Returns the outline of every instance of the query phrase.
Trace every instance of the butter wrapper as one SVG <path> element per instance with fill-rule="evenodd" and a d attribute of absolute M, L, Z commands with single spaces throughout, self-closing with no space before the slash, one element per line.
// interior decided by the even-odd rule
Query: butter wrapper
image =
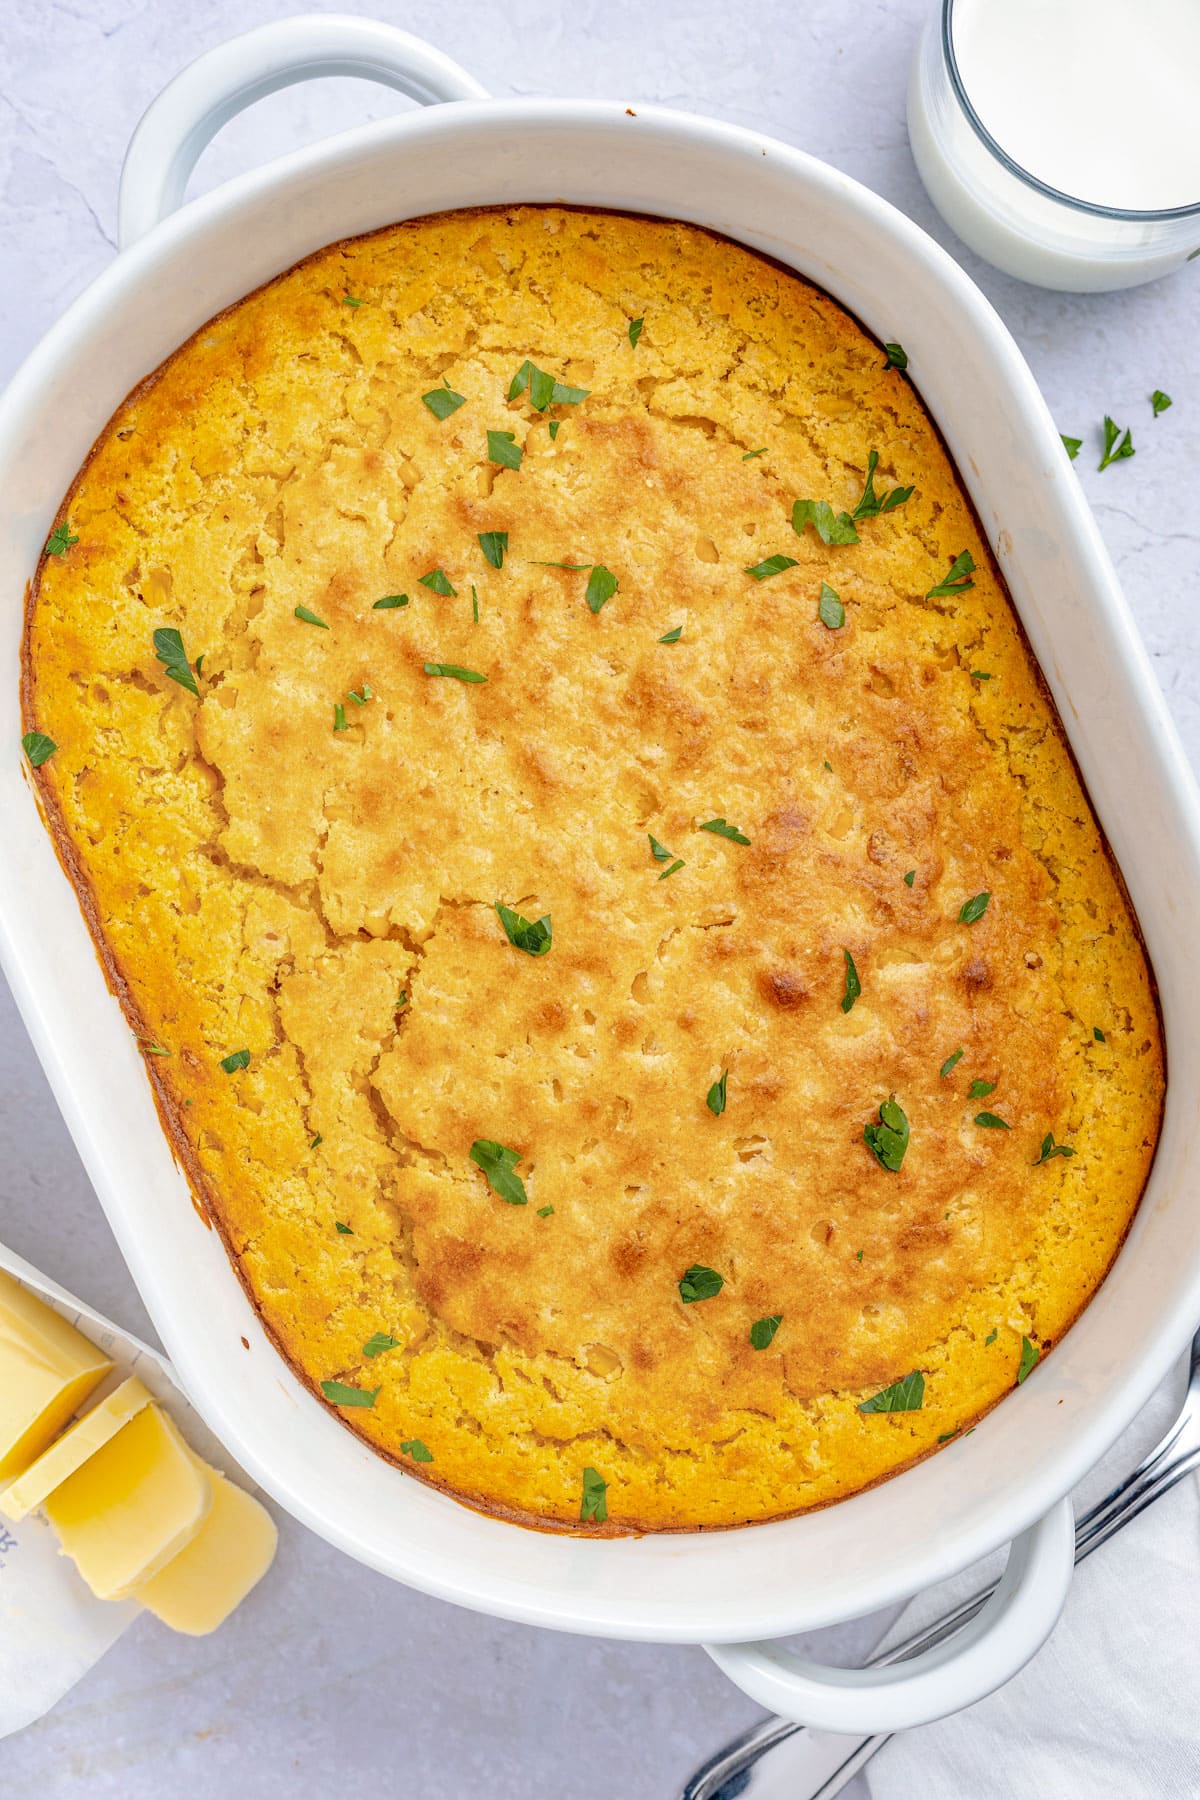
<path fill-rule="evenodd" d="M 0 1517 L 0 1739 L 41 1718 L 89 1671 L 143 1609 L 134 1601 L 101 1601 L 92 1594 L 69 1559 L 60 1553 L 54 1531 L 40 1515 L 34 1514 L 14 1524 Z M 183 1395 L 164 1356 L 90 1308 L 0 1243 L 0 1267 L 74 1325 L 113 1361 L 113 1371 L 86 1401 L 84 1412 L 133 1373 L 174 1418 L 195 1452 L 253 1491 L 254 1484 L 234 1464 Z"/>

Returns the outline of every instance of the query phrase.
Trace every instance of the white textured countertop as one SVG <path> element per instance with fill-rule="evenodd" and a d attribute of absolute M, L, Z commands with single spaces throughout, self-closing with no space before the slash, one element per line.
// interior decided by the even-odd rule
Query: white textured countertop
<path fill-rule="evenodd" d="M 425 1800 L 670 1800 L 693 1764 L 757 1715 L 700 1652 L 569 1639 L 474 1616 L 399 1588 L 343 1557 L 285 1517 L 275 1571 L 214 1639 L 177 1639 L 145 1617 L 49 1718 L 0 1747 L 6 1800 L 256 1797 L 410 1794 Z M 814 152 L 872 187 L 938 236 L 980 282 L 1016 335 L 1064 431 L 1086 439 L 1078 467 L 1194 765 L 1200 762 L 1200 528 L 1194 503 L 1200 456 L 1200 361 L 1196 333 L 1200 265 L 1163 283 L 1113 296 L 1060 296 L 1022 286 L 985 268 L 940 225 L 922 191 L 907 148 L 903 86 L 928 0 L 409 0 L 381 0 L 373 12 L 432 40 L 498 93 L 597 96 L 666 103 L 761 128 Z M 292 9 L 268 0 L 73 0 L 9 0 L 0 48 L 0 381 L 113 253 L 117 176 L 126 141 L 146 103 L 186 60 L 223 38 Z M 152 1333 L 6 992 L 0 993 L 0 1238 L 99 1307 L 146 1336 Z M 197 189 L 308 140 L 407 104 L 361 82 L 329 82 L 275 96 L 227 128 L 199 166 Z M 1097 474 L 1099 425 L 1106 411 L 1133 430 L 1136 457 Z M 1174 408 L 1155 421 L 1147 398 L 1156 386 L 1174 395 Z"/>

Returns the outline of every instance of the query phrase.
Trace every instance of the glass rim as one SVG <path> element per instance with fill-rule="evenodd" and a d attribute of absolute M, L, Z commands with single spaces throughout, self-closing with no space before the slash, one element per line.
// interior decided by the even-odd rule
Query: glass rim
<path fill-rule="evenodd" d="M 1033 190 L 1066 207 L 1093 217 L 1136 222 L 1167 222 L 1200 217 L 1200 200 L 1171 208 L 1127 209 L 1083 200 L 1040 180 L 1011 157 L 991 134 L 977 113 L 966 91 L 954 49 L 952 23 L 955 0 L 942 0 L 941 36 L 944 60 L 955 96 L 968 122 L 983 145 L 1004 168 Z"/>

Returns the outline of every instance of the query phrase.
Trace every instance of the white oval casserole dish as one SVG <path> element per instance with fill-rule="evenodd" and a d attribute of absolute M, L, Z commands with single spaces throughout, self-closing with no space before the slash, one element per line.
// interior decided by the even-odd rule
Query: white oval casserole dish
<path fill-rule="evenodd" d="M 1067 1495 L 1160 1383 L 1200 1317 L 1200 1243 L 1190 1193 L 1200 1085 L 1200 1027 L 1190 1003 L 1200 869 L 1200 808 L 1194 784 L 1102 544 L 1031 374 L 999 318 L 954 261 L 903 216 L 842 174 L 775 140 L 697 117 L 616 102 L 494 101 L 436 51 L 384 26 L 329 15 L 272 24 L 201 58 L 151 108 L 132 145 L 122 186 L 122 254 L 49 333 L 0 400 L 0 741 L 10 746 L 0 769 L 6 855 L 0 863 L 0 955 L 40 1058 L 147 1307 L 194 1403 L 234 1455 L 278 1501 L 331 1542 L 386 1574 L 454 1602 L 543 1626 L 607 1636 L 722 1645 L 716 1659 L 758 1699 L 809 1723 L 853 1731 L 892 1729 L 956 1709 L 1012 1675 L 1050 1631 L 1070 1579 L 1072 1540 Z M 882 339 L 904 342 L 919 390 L 946 439 L 992 544 L 1134 902 L 1160 986 L 1170 1081 L 1158 1158 L 1126 1245 L 1097 1297 L 1033 1379 L 957 1443 L 904 1474 L 820 1512 L 736 1531 L 597 1541 L 531 1532 L 476 1513 L 394 1469 L 340 1426 L 291 1374 L 268 1341 L 214 1233 L 200 1217 L 159 1124 L 138 1050 L 106 985 L 78 905 L 39 816 L 21 759 L 18 681 L 23 598 L 61 496 L 123 395 L 209 317 L 324 244 L 421 213 L 519 201 L 562 201 L 695 221 L 780 260 L 830 292 Z M 420 98 L 455 101 L 364 127 L 246 175 L 170 216 L 201 147 L 226 118 L 271 88 L 329 72 L 377 77 Z M 850 1619 L 903 1599 L 1024 1533 L 995 1605 L 934 1662 L 847 1678 L 750 1643 Z"/>

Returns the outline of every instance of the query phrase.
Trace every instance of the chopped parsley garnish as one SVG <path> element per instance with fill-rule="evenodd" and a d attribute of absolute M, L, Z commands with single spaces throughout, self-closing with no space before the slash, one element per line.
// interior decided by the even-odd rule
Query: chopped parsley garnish
<path fill-rule="evenodd" d="M 492 567 L 499 570 L 503 567 L 504 558 L 508 547 L 508 532 L 487 532 L 478 534 L 478 542 L 485 558 Z"/>
<path fill-rule="evenodd" d="M 68 522 L 64 521 L 53 530 L 44 547 L 44 555 L 60 557 L 64 555 L 66 550 L 78 542 L 79 537 L 70 533 Z"/>
<path fill-rule="evenodd" d="M 548 426 L 548 430 L 551 441 L 556 439 L 559 431 L 561 422 L 558 420 L 551 420 Z"/>
<path fill-rule="evenodd" d="M 911 889 L 915 880 L 916 870 L 914 869 L 906 872 L 903 878 L 905 885 Z"/>
<path fill-rule="evenodd" d="M 707 831 L 742 845 L 750 845 L 750 839 L 735 827 L 728 824 L 724 817 L 717 817 L 702 824 L 697 828 L 703 831 Z"/>
<path fill-rule="evenodd" d="M 336 1381 L 322 1381 L 320 1385 L 324 1397 L 335 1405 L 347 1407 L 372 1407 L 381 1388 L 366 1390 Z"/>
<path fill-rule="evenodd" d="M 715 1116 L 721 1116 L 726 1109 L 727 1101 L 727 1089 L 728 1069 L 726 1068 L 722 1073 L 719 1079 L 710 1086 L 706 1098 L 706 1104 L 711 1113 Z"/>
<path fill-rule="evenodd" d="M 571 572 L 580 572 L 591 569 L 594 565 L 586 563 L 571 563 L 563 561 L 548 561 L 533 559 L 532 566 L 548 567 Z"/>
<path fill-rule="evenodd" d="M 960 1428 L 956 1428 L 948 1432 L 938 1435 L 936 1442 L 942 1444 L 950 1441 L 958 1435 Z"/>
<path fill-rule="evenodd" d="M 667 862 L 671 860 L 674 853 L 661 844 L 653 835 L 648 833 L 648 837 L 652 855 L 657 862 Z"/>
<path fill-rule="evenodd" d="M 998 1338 L 998 1328 L 993 1328 L 989 1335 L 984 1339 L 984 1348 L 989 1346 Z"/>
<path fill-rule="evenodd" d="M 750 460 L 758 457 L 765 453 L 768 447 L 764 446 L 757 449 L 744 453 L 741 460 Z"/>
<path fill-rule="evenodd" d="M 555 1209 L 551 1204 L 537 1209 L 537 1217 L 544 1218 L 552 1215 Z"/>
<path fill-rule="evenodd" d="M 384 1352 L 401 1346 L 402 1341 L 384 1332 L 375 1332 L 363 1346 L 363 1354 L 369 1358 L 373 1359 Z"/>
<path fill-rule="evenodd" d="M 827 582 L 821 582 L 818 610 L 818 618 L 827 629 L 836 630 L 844 626 L 846 615 L 845 608 L 835 590 Z"/>
<path fill-rule="evenodd" d="M 502 903 L 496 902 L 496 911 L 510 943 L 531 956 L 545 955 L 551 947 L 552 939 L 551 919 L 549 913 L 532 922 Z"/>
<path fill-rule="evenodd" d="M 1038 1348 L 1027 1335 L 1023 1335 L 1020 1360 L 1017 1376 L 1017 1385 L 1021 1385 L 1032 1371 L 1039 1361 L 1040 1353 Z"/>
<path fill-rule="evenodd" d="M 21 741 L 23 749 L 32 767 L 39 768 L 52 756 L 58 747 L 54 741 L 43 733 L 32 731 L 24 734 Z"/>
<path fill-rule="evenodd" d="M 489 429 L 486 434 L 488 457 L 490 462 L 514 470 L 520 470 L 524 450 L 516 444 L 514 433 Z"/>
<path fill-rule="evenodd" d="M 1173 404 L 1172 398 L 1161 390 L 1156 389 L 1151 396 L 1151 402 L 1154 416 L 1157 417 Z"/>
<path fill-rule="evenodd" d="M 156 1043 L 146 1043 L 141 1046 L 145 1054 L 150 1055 L 169 1057 L 171 1054 L 170 1050 Z"/>
<path fill-rule="evenodd" d="M 466 398 L 445 384 L 421 396 L 423 402 L 439 421 L 443 421 L 467 402 Z"/>
<path fill-rule="evenodd" d="M 860 979 L 852 955 L 848 949 L 843 949 L 845 963 L 845 991 L 841 1003 L 841 1009 L 844 1014 L 848 1014 L 862 991 Z"/>
<path fill-rule="evenodd" d="M 798 536 L 802 536 L 807 525 L 812 524 L 822 542 L 827 545 L 850 545 L 860 541 L 853 519 L 845 511 L 835 514 L 829 502 L 801 499 L 794 502 L 792 513 L 792 527 Z"/>
<path fill-rule="evenodd" d="M 368 683 L 364 682 L 361 691 L 349 690 L 347 698 L 359 706 L 364 706 L 370 699 L 374 698 L 374 692 Z"/>
<path fill-rule="evenodd" d="M 593 614 L 597 614 L 618 590 L 619 581 L 604 565 L 594 565 L 590 574 L 585 596 L 588 607 Z"/>
<path fill-rule="evenodd" d="M 317 1133 L 310 1142 L 309 1149 L 313 1150 L 319 1146 L 323 1140 L 322 1133 Z"/>
<path fill-rule="evenodd" d="M 681 869 L 686 866 L 684 859 L 677 859 L 671 863 L 669 867 L 662 872 L 658 878 L 661 881 L 665 880 Z"/>
<path fill-rule="evenodd" d="M 455 665 L 443 663 L 424 663 L 423 671 L 430 676 L 456 679 L 464 682 L 477 684 L 486 682 L 488 678 L 484 674 Z"/>
<path fill-rule="evenodd" d="M 154 631 L 153 641 L 156 658 L 164 665 L 166 676 L 199 698 L 199 689 L 192 669 L 185 654 L 180 630 L 174 628 L 159 628 Z"/>
<path fill-rule="evenodd" d="M 1101 472 L 1114 462 L 1132 457 L 1136 453 L 1132 444 L 1130 430 L 1126 429 L 1122 435 L 1120 429 L 1107 414 L 1104 419 L 1104 450 L 1098 468 Z"/>
<path fill-rule="evenodd" d="M 993 680 L 993 674 L 980 669 L 972 669 L 970 672 L 970 678 L 982 682 Z"/>
<path fill-rule="evenodd" d="M 343 297 L 342 304 L 354 308 L 360 307 L 363 303 L 362 299 L 348 295 Z"/>
<path fill-rule="evenodd" d="M 607 1520 L 607 1483 L 592 1466 L 584 1467 L 582 1478 L 582 1497 L 579 1521 L 603 1523 Z"/>
<path fill-rule="evenodd" d="M 704 1265 L 691 1265 L 677 1286 L 684 1305 L 705 1300 L 716 1296 L 724 1286 L 724 1278 L 714 1270 Z"/>
<path fill-rule="evenodd" d="M 333 732 L 347 731 L 348 727 L 344 705 L 340 702 L 334 704 L 334 719 Z"/>
<path fill-rule="evenodd" d="M 545 411 L 550 404 L 576 404 L 587 398 L 590 390 L 565 385 L 526 360 L 517 371 L 510 384 L 507 397 L 510 402 L 516 400 L 528 388 L 531 403 L 536 411 Z"/>
<path fill-rule="evenodd" d="M 644 327 L 644 318 L 640 317 L 631 321 L 628 328 L 628 336 L 631 347 L 636 348 Z"/>
<path fill-rule="evenodd" d="M 1070 460 L 1076 460 L 1082 447 L 1082 439 L 1060 434 L 1062 443 Z"/>
<path fill-rule="evenodd" d="M 1098 1027 L 1093 1027 L 1093 1040 L 1100 1043 L 1106 1043 L 1107 1039 L 1105 1033 Z"/>
<path fill-rule="evenodd" d="M 407 990 L 401 990 L 397 998 L 394 1009 L 395 1012 L 400 1012 L 404 1010 L 408 1004 L 409 998 Z"/>
<path fill-rule="evenodd" d="M 983 1128 L 1011 1130 L 1009 1123 L 994 1113 L 987 1111 L 981 1111 L 975 1115 L 974 1121 L 975 1125 Z"/>
<path fill-rule="evenodd" d="M 511 1205 L 526 1205 L 528 1198 L 523 1182 L 514 1172 L 516 1166 L 522 1159 L 519 1153 L 492 1140 L 475 1140 L 469 1153 L 471 1159 L 484 1173 L 490 1186 L 499 1197 Z"/>
<path fill-rule="evenodd" d="M 352 1228 L 347 1224 L 341 1221 L 335 1221 L 335 1229 L 339 1234 L 348 1235 L 354 1235 Z"/>
<path fill-rule="evenodd" d="M 886 366 L 902 370 L 908 370 L 908 356 L 902 346 L 896 342 L 885 343 Z"/>
<path fill-rule="evenodd" d="M 978 921 L 986 912 L 991 896 L 990 891 L 985 891 L 980 893 L 963 903 L 958 916 L 958 922 L 964 924 L 972 924 Z"/>
<path fill-rule="evenodd" d="M 437 594 L 444 597 L 457 597 L 457 592 L 442 568 L 438 567 L 419 577 L 420 584 Z"/>
<path fill-rule="evenodd" d="M 975 1079 L 970 1084 L 968 1091 L 968 1098 L 983 1098 L 995 1090 L 996 1084 L 979 1079 Z"/>
<path fill-rule="evenodd" d="M 682 634 L 683 626 L 681 625 L 674 628 L 662 636 L 657 641 L 661 644 L 672 644 L 677 643 L 680 639 Z"/>
<path fill-rule="evenodd" d="M 1052 1133 L 1047 1133 L 1042 1142 L 1040 1153 L 1034 1164 L 1035 1168 L 1057 1156 L 1072 1158 L 1076 1153 L 1073 1147 L 1062 1143 L 1056 1143 Z"/>
<path fill-rule="evenodd" d="M 948 597 L 962 594 L 973 588 L 974 583 L 971 577 L 975 571 L 976 566 L 969 550 L 964 550 L 952 563 L 946 576 L 927 591 L 925 598 Z"/>
<path fill-rule="evenodd" d="M 294 615 L 297 619 L 323 629 L 329 630 L 328 624 L 306 606 L 298 605 L 294 609 Z"/>
<path fill-rule="evenodd" d="M 434 1459 L 432 1453 L 422 1441 L 416 1438 L 401 1441 L 399 1448 L 401 1453 L 410 1457 L 415 1463 L 431 1463 Z"/>
<path fill-rule="evenodd" d="M 870 1122 L 863 1129 L 864 1142 L 883 1168 L 897 1173 L 900 1169 L 909 1143 L 910 1133 L 909 1120 L 893 1096 L 879 1105 L 879 1122 Z"/>
<path fill-rule="evenodd" d="M 874 485 L 874 474 L 879 462 L 878 452 L 870 451 L 868 459 L 868 465 L 863 494 L 855 508 L 852 516 L 855 521 L 889 512 L 906 503 L 915 491 L 914 486 L 894 488 L 881 495 L 876 492 Z"/>
<path fill-rule="evenodd" d="M 964 1048 L 959 1048 L 946 1059 L 939 1072 L 940 1078 L 944 1079 L 949 1075 L 965 1053 Z"/>
<path fill-rule="evenodd" d="M 914 1371 L 907 1376 L 879 1392 L 858 1406 L 859 1413 L 884 1413 L 913 1411 L 922 1409 L 924 1394 L 924 1377 L 921 1371 Z"/>
<path fill-rule="evenodd" d="M 781 554 L 775 554 L 752 566 L 747 566 L 743 571 L 759 582 L 797 566 L 796 560 Z"/>
<path fill-rule="evenodd" d="M 250 1061 L 250 1053 L 247 1047 L 225 1056 L 220 1062 L 220 1068 L 229 1075 L 247 1067 Z"/>
<path fill-rule="evenodd" d="M 479 607 L 478 596 L 475 584 L 471 583 L 472 613 L 473 622 L 477 624 L 479 621 Z"/>
<path fill-rule="evenodd" d="M 389 610 L 407 607 L 410 603 L 408 594 L 394 594 L 385 596 L 373 603 L 372 610 Z"/>
<path fill-rule="evenodd" d="M 769 1347 L 775 1336 L 782 1320 L 782 1315 L 773 1315 L 758 1319 L 750 1327 L 749 1340 L 753 1349 L 760 1351 Z"/>

